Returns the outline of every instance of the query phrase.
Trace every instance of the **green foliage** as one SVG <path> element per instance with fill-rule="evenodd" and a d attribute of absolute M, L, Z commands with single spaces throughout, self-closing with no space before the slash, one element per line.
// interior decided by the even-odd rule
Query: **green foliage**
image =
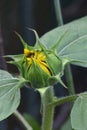
<path fill-rule="evenodd" d="M 46 68 L 51 72 L 51 76 L 50 76 L 45 72 L 44 71 L 39 64 L 35 62 L 35 57 L 27 57 L 24 55 L 12 56 L 12 55 L 7 57 L 11 57 L 14 61 L 10 62 L 13 63 L 17 66 L 20 71 L 20 74 L 26 79 L 30 81 L 31 86 L 36 87 L 34 88 L 43 87 L 49 85 L 53 85 L 58 82 L 59 82 L 65 87 L 66 87 L 61 80 L 61 76 L 63 75 L 64 68 L 67 63 L 71 63 L 77 65 L 85 67 L 87 67 L 87 58 L 86 54 L 87 50 L 87 28 L 86 24 L 87 20 L 87 17 L 83 17 L 85 18 L 80 19 L 65 25 L 57 28 L 47 33 L 39 39 L 39 37 L 35 30 L 31 30 L 34 31 L 36 39 L 36 43 L 34 47 L 29 46 L 23 39 L 20 34 L 19 34 L 16 32 L 17 35 L 21 41 L 25 49 L 32 50 L 34 53 L 35 55 L 35 51 L 37 51 L 44 52 L 46 59 L 45 63 L 46 63 L 48 67 Z M 29 68 L 29 63 L 28 58 L 29 58 L 33 59 L 30 67 Z M 41 61 L 38 60 L 40 64 Z"/>
<path fill-rule="evenodd" d="M 0 71 L 0 121 L 6 118 L 12 114 L 17 108 L 19 106 L 20 100 L 20 88 L 23 84 L 25 81 L 26 80 L 21 80 L 21 82 L 18 78 L 14 78 L 12 75 L 5 71 L 1 70 Z"/>
<path fill-rule="evenodd" d="M 25 50 L 28 55 L 26 56 L 25 52 L 24 54 L 14 55 L 10 55 L 4 56 L 10 58 L 13 60 L 7 63 L 10 63 L 16 65 L 20 72 L 20 75 L 25 78 L 25 79 L 29 81 L 30 85 L 35 88 L 49 86 L 49 85 L 53 85 L 57 82 L 62 81 L 56 78 L 59 76 L 55 77 L 55 75 L 60 74 L 58 75 L 63 75 L 61 74 L 63 70 L 62 68 L 63 66 L 62 67 L 62 62 L 60 58 L 52 51 L 54 50 L 47 50 L 40 42 L 40 40 L 37 33 L 35 32 L 37 31 L 34 31 L 36 38 L 36 42 L 35 46 L 30 48 L 30 46 L 28 46 L 28 45 L 22 38 L 18 33 L 16 33 L 20 39 L 23 45 Z M 29 53 L 33 52 L 33 56 Z M 47 73 L 48 72 L 50 73 Z"/>
<path fill-rule="evenodd" d="M 86 56 L 87 50 L 87 17 L 83 18 L 75 21 L 65 25 L 57 28 L 47 33 L 39 39 L 38 34 L 33 30 L 35 34 L 36 38 L 36 43 L 34 47 L 28 46 L 28 45 L 18 33 L 16 33 L 19 38 L 21 41 L 24 47 L 24 49 L 27 49 L 27 52 L 23 54 L 19 55 L 12 56 L 12 55 L 6 57 L 9 57 L 13 59 L 11 60 L 14 60 L 9 63 L 15 64 L 18 68 L 20 72 L 20 75 L 24 78 L 15 78 L 10 74 L 6 71 L 0 70 L 0 120 L 2 120 L 6 118 L 14 112 L 17 108 L 20 102 L 20 87 L 28 80 L 34 88 L 39 88 L 37 89 L 41 95 L 41 99 L 43 106 L 43 127 L 45 130 L 48 126 L 48 130 L 50 128 L 52 123 L 53 113 L 54 108 L 56 105 L 60 105 L 64 103 L 76 100 L 71 113 L 71 121 L 72 127 L 76 130 L 86 130 L 87 128 L 87 122 L 86 124 L 87 116 L 87 102 L 86 97 L 87 99 L 87 93 L 84 94 L 74 95 L 69 96 L 57 99 L 54 98 L 53 90 L 51 88 L 53 87 L 48 87 L 49 85 L 53 85 L 58 82 L 59 82 L 64 86 L 66 87 L 61 80 L 61 76 L 63 75 L 64 69 L 66 64 L 69 63 L 77 65 L 84 67 L 87 67 L 87 54 Z M 32 117 L 27 117 L 27 118 L 30 122 L 31 121 L 33 128 L 35 126 L 34 130 L 41 129 L 35 124 L 33 124 L 34 120 L 30 118 Z M 41 57 L 37 58 L 38 56 L 38 51 L 40 55 L 42 52 L 46 58 L 46 60 L 44 60 L 44 58 L 39 61 Z M 37 57 L 34 57 L 36 53 L 37 53 Z M 33 53 L 33 55 L 31 55 L 31 50 Z M 49 121 L 51 123 L 48 123 L 48 119 Z M 36 62 L 37 60 L 38 58 L 38 62 Z M 64 127 L 67 129 L 69 128 Z M 48 70 L 47 72 L 45 71 Z"/>
<path fill-rule="evenodd" d="M 71 114 L 71 120 L 72 128 L 76 130 L 87 130 L 87 93 L 83 93 L 85 94 L 81 94 L 76 100 L 72 109 Z"/>
<path fill-rule="evenodd" d="M 53 48 L 55 48 L 59 56 L 63 61 L 64 62 L 69 62 L 73 64 L 85 67 L 87 67 L 87 54 L 86 56 L 87 48 L 87 17 L 85 17 L 70 23 L 57 28 L 47 33 L 41 37 L 41 42 L 50 49 Z"/>

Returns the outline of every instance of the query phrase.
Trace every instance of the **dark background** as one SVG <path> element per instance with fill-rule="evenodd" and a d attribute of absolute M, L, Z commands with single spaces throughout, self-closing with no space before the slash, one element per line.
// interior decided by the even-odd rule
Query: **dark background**
<path fill-rule="evenodd" d="M 19 40 L 15 34 L 14 31 L 16 31 L 22 35 L 26 42 L 30 45 L 34 45 L 35 41 L 35 39 L 34 34 L 30 31 L 25 28 L 27 27 L 32 28 L 36 30 L 38 32 L 39 36 L 41 36 L 48 31 L 58 26 L 55 14 L 54 4 L 53 0 L 0 0 L 0 68 L 3 69 L 9 69 L 7 70 L 13 73 L 17 73 L 18 72 L 16 68 L 5 64 L 5 60 L 1 57 L 2 55 L 11 54 L 18 54 L 23 52 L 23 48 Z M 30 114 L 40 123 L 41 123 L 41 116 L 39 112 L 40 110 L 40 97 L 38 93 L 37 93 L 32 89 L 23 88 L 21 91 L 22 94 L 21 99 L 21 103 L 19 107 L 20 112 L 22 113 L 26 112 Z M 61 0 L 61 6 L 64 24 L 81 17 L 87 15 L 87 1 L 85 0 Z M 72 66 L 73 78 L 74 76 L 75 89 L 77 93 L 81 92 L 86 90 L 87 80 L 87 69 L 82 68 L 80 67 Z M 58 107 L 55 109 L 55 113 L 54 128 L 59 128 L 66 118 L 68 113 L 69 113 L 69 105 L 65 104 L 64 106 Z M 24 130 L 23 126 L 18 122 L 14 116 L 10 116 L 9 118 L 5 120 L 0 122 L 0 130 Z M 67 91 L 62 87 L 60 87 L 60 88 L 56 86 L 55 88 L 55 92 L 57 96 L 62 96 L 67 95 Z M 58 115 L 57 117 L 57 113 L 61 113 Z"/>

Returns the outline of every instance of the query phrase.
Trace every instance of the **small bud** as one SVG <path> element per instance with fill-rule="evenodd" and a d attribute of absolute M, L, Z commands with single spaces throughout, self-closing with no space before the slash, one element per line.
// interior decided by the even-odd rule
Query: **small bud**
<path fill-rule="evenodd" d="M 27 80 L 28 80 L 31 85 L 32 86 L 36 88 L 45 87 L 50 85 L 54 85 L 56 82 L 57 78 L 55 78 L 55 76 L 62 73 L 62 62 L 61 60 L 56 53 L 52 51 L 54 50 L 48 50 L 43 46 L 44 45 L 40 43 L 40 40 L 36 34 L 36 36 L 37 42 L 36 40 L 36 45 L 33 47 L 27 45 L 29 44 L 26 44 L 26 43 L 19 34 L 17 34 L 20 39 L 23 43 L 22 43 L 24 47 L 24 54 L 20 55 L 12 56 L 11 57 L 14 61 L 13 60 L 13 64 L 15 64 L 18 68 L 22 77 L 23 77 Z M 52 83 L 51 81 L 52 79 Z"/>
<path fill-rule="evenodd" d="M 45 53 L 44 51 L 36 50 L 29 50 L 25 48 L 24 49 L 24 57 L 22 65 L 22 70 L 20 71 L 24 71 L 22 73 L 23 75 L 22 76 L 28 80 L 29 80 L 29 81 L 31 85 L 32 86 L 36 88 L 41 87 L 48 86 L 50 83 L 48 79 L 52 76 L 54 76 L 60 72 L 61 70 L 62 64 L 60 59 L 54 54 L 48 51 Z"/>

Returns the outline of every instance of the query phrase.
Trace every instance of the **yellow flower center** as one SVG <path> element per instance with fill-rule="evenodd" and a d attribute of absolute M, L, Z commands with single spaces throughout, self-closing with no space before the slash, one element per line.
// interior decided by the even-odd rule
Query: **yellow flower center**
<path fill-rule="evenodd" d="M 27 59 L 29 62 L 29 68 L 32 64 L 32 60 L 33 61 L 39 65 L 43 71 L 44 71 L 48 74 L 51 75 L 51 72 L 46 62 L 46 57 L 43 52 L 39 51 L 30 50 L 26 49 L 24 49 L 24 53 L 27 58 Z"/>

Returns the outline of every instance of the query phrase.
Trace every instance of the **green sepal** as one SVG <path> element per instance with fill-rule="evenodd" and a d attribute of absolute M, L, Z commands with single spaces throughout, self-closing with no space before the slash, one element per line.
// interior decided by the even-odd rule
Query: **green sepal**
<path fill-rule="evenodd" d="M 46 61 L 48 65 L 52 75 L 55 75 L 61 72 L 62 70 L 62 62 L 60 58 L 57 56 L 59 55 L 57 55 L 52 51 L 46 50 L 46 49 L 43 45 L 42 43 L 41 46 L 41 47 L 43 51 L 46 56 Z"/>
<path fill-rule="evenodd" d="M 52 52 L 48 52 L 48 53 L 49 54 L 45 53 L 46 54 L 46 58 L 48 65 L 49 66 L 52 73 L 52 75 L 54 75 L 59 74 L 62 70 L 62 62 L 60 58 Z"/>
<path fill-rule="evenodd" d="M 26 29 L 33 31 L 35 35 L 36 41 L 34 48 L 34 49 L 38 50 L 42 50 L 43 51 L 44 50 L 45 52 L 46 48 L 41 42 L 37 32 L 33 29 L 29 28 Z"/>
<path fill-rule="evenodd" d="M 45 48 L 43 44 L 41 44 L 41 42 L 37 32 L 33 29 L 27 28 L 30 30 L 34 32 L 36 38 L 36 42 L 34 48 L 38 50 L 41 49 L 39 50 L 43 50 L 43 48 Z"/>
<path fill-rule="evenodd" d="M 19 33 L 15 31 L 15 33 L 19 38 L 24 48 L 31 50 L 34 50 L 34 47 L 30 46 L 27 44 Z"/>
<path fill-rule="evenodd" d="M 61 78 L 61 73 L 55 76 L 51 76 L 48 80 L 48 81 L 50 85 L 54 85 L 58 83 L 60 83 L 63 87 L 67 88 L 67 87 L 63 82 Z"/>
<path fill-rule="evenodd" d="M 12 60 L 11 61 L 7 61 L 7 63 L 12 64 L 16 66 L 17 66 L 18 70 L 19 69 L 21 77 L 22 75 L 22 68 L 24 56 L 24 54 L 20 54 L 18 55 L 7 55 L 3 57 L 7 58 L 11 58 Z"/>
<path fill-rule="evenodd" d="M 32 86 L 36 88 L 40 88 L 48 85 L 48 79 L 50 76 L 42 70 L 38 64 L 33 61 L 31 67 L 29 69 L 29 74 L 27 71 L 28 75 L 27 74 L 28 78 L 29 82 L 30 80 L 31 86 Z"/>
<path fill-rule="evenodd" d="M 67 88 L 67 87 L 63 82 L 61 78 L 60 74 L 56 75 L 55 77 L 58 81 L 63 87 Z"/>
<path fill-rule="evenodd" d="M 24 57 L 21 67 L 22 76 L 29 81 L 28 77 L 29 73 L 29 65 L 28 61 L 26 57 Z"/>
<path fill-rule="evenodd" d="M 20 61 L 24 56 L 24 54 L 20 54 L 18 55 L 7 55 L 3 57 L 8 58 L 10 58 L 16 62 Z"/>
<path fill-rule="evenodd" d="M 27 58 L 23 55 L 25 54 L 22 54 L 18 55 L 7 55 L 6 57 L 13 59 L 14 60 L 10 61 L 6 62 L 14 65 L 18 68 L 19 71 L 21 76 L 24 77 L 27 81 L 28 79 L 29 66 Z"/>

